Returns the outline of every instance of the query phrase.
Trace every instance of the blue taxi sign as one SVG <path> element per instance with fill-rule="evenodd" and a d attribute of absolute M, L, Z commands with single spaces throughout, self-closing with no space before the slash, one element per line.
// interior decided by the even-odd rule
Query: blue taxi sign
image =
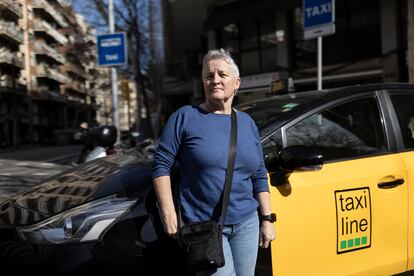
<path fill-rule="evenodd" d="M 98 62 L 98 66 L 105 66 L 122 65 L 126 64 L 127 60 L 126 41 L 126 37 L 125 33 L 121 32 L 122 33 L 115 33 L 100 35 L 97 36 L 97 44 Z"/>
<path fill-rule="evenodd" d="M 309 39 L 321 36 L 331 35 L 331 34 L 335 33 L 335 0 L 303 0 L 303 7 L 304 29 L 304 39 Z"/>

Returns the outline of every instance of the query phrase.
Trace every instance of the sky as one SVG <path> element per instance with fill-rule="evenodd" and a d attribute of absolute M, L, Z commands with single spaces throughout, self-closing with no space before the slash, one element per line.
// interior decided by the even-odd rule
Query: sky
<path fill-rule="evenodd" d="M 97 34 L 101 34 L 108 33 L 109 31 L 109 26 L 106 24 L 98 13 L 98 12 L 93 10 L 92 6 L 93 6 L 92 0 L 68 0 L 68 1 L 72 6 L 75 12 L 82 15 L 88 24 L 95 29 L 96 29 L 97 33 Z"/>

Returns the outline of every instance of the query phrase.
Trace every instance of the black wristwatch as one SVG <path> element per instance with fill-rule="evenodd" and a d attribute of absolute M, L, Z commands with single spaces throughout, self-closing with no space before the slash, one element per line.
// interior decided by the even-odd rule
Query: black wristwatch
<path fill-rule="evenodd" d="M 262 221 L 268 221 L 272 223 L 276 222 L 277 218 L 275 213 L 272 213 L 268 215 L 261 215 L 260 217 Z"/>

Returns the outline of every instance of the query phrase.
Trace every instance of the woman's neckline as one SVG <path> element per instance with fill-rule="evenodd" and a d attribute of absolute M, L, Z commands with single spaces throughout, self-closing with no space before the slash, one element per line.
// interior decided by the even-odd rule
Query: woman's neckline
<path fill-rule="evenodd" d="M 197 108 L 202 111 L 202 112 L 206 114 L 223 115 L 231 115 L 231 110 L 230 113 L 225 113 L 219 112 L 217 113 L 209 110 L 207 105 L 204 103 L 197 105 Z M 232 109 L 233 108 L 229 109 L 232 110 Z"/>

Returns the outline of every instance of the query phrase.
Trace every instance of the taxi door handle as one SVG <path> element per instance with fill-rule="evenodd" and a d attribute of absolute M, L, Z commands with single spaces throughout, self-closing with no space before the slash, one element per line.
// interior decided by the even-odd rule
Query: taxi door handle
<path fill-rule="evenodd" d="M 393 188 L 397 186 L 402 185 L 404 183 L 404 179 L 397 179 L 395 180 L 386 182 L 382 182 L 378 183 L 378 187 L 382 189 L 386 189 Z"/>

